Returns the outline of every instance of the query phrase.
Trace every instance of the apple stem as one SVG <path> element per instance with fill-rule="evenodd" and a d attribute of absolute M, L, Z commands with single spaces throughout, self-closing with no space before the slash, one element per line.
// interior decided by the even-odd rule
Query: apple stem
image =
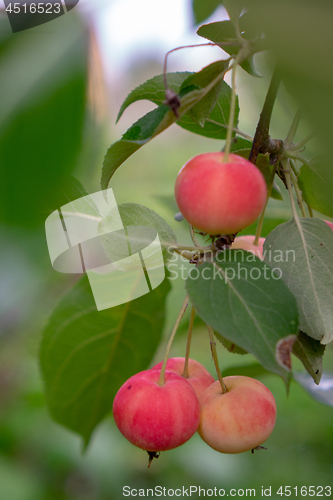
<path fill-rule="evenodd" d="M 181 320 L 183 317 L 189 302 L 189 300 L 188 296 L 186 296 L 179 314 L 177 318 L 166 347 L 166 349 L 162 366 L 158 383 L 159 386 L 163 386 L 165 382 L 165 375 L 166 367 L 170 352 L 173 341 Z"/>
<path fill-rule="evenodd" d="M 218 361 L 216 346 L 213 329 L 208 325 L 207 326 L 208 330 L 210 339 L 210 343 L 212 355 L 214 361 L 215 367 L 221 387 L 222 391 L 222 395 L 228 392 L 227 388 L 223 380 Z"/>
<path fill-rule="evenodd" d="M 190 232 L 191 238 L 195 246 L 195 247 L 200 248 L 201 248 L 201 247 L 195 235 L 195 233 L 194 229 L 192 225 L 190 225 Z"/>
<path fill-rule="evenodd" d="M 185 358 L 184 370 L 182 375 L 185 379 L 189 377 L 188 370 L 188 363 L 189 359 L 191 342 L 192 336 L 193 327 L 195 315 L 195 309 L 192 305 L 191 309 L 189 325 L 187 337 L 186 351 Z"/>
<path fill-rule="evenodd" d="M 261 234 L 266 208 L 271 194 L 274 182 L 274 179 L 276 171 L 276 166 L 274 166 L 272 170 L 270 180 L 267 189 L 267 196 L 265 205 L 261 214 L 260 217 L 256 230 L 254 242 L 253 245 L 258 245 L 260 236 Z"/>
<path fill-rule="evenodd" d="M 239 61 L 241 57 L 241 52 L 239 52 L 233 62 L 232 67 L 232 79 L 231 94 L 230 111 L 228 123 L 227 135 L 225 144 L 223 161 L 224 163 L 228 162 L 228 159 L 231 147 L 232 137 L 234 127 L 234 123 L 236 103 L 236 71 Z"/>

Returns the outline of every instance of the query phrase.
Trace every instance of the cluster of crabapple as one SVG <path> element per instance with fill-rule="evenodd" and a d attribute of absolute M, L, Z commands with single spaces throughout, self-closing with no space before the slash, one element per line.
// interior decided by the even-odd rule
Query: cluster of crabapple
<path fill-rule="evenodd" d="M 276 416 L 276 406 L 274 398 L 269 389 L 258 380 L 244 376 L 231 376 L 223 378 L 227 391 L 223 393 L 220 381 L 216 381 L 203 365 L 192 359 L 188 359 L 188 377 L 183 377 L 185 358 L 172 358 L 167 361 L 164 383 L 159 386 L 159 381 L 162 363 L 158 364 L 151 369 L 141 372 L 128 379 L 119 390 L 113 402 L 113 413 L 116 424 L 121 433 L 134 445 L 151 453 L 173 449 L 187 442 L 197 431 L 203 440 L 214 449 L 220 452 L 232 454 L 251 450 L 262 444 L 269 436 L 274 428 Z"/>
<path fill-rule="evenodd" d="M 214 380 L 211 374 L 197 361 L 190 359 L 184 372 L 185 358 L 173 358 L 168 360 L 162 378 L 163 362 L 151 369 L 138 373 L 125 382 L 116 395 L 113 405 L 113 413 L 116 424 L 122 434 L 133 444 L 151 454 L 178 447 L 190 439 L 196 431 L 209 446 L 222 453 L 238 453 L 254 449 L 262 444 L 273 431 L 276 417 L 276 405 L 272 393 L 258 380 L 243 376 L 225 377 L 223 383 Z M 211 236 L 235 234 L 255 221 L 265 206 L 267 198 L 267 188 L 265 179 L 257 167 L 247 160 L 237 155 L 219 152 L 198 155 L 187 162 L 178 174 L 175 187 L 175 198 L 181 213 L 191 226 Z M 253 236 L 235 238 L 231 248 L 242 248 L 262 256 L 264 238 L 260 238 L 255 246 Z"/>

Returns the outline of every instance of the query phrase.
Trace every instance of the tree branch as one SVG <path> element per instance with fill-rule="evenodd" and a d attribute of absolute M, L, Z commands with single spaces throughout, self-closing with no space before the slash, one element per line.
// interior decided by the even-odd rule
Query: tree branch
<path fill-rule="evenodd" d="M 272 140 L 269 135 L 270 122 L 274 104 L 277 94 L 281 79 L 281 78 L 276 69 L 273 74 L 263 107 L 256 130 L 251 150 L 248 160 L 255 164 L 259 153 L 264 153 L 268 152 L 272 154 L 276 153 L 282 148 L 282 141 Z"/>

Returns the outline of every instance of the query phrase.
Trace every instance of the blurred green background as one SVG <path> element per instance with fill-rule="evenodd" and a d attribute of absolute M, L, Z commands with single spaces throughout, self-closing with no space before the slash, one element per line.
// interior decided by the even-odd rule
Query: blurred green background
<path fill-rule="evenodd" d="M 275 430 L 265 445 L 269 449 L 238 455 L 222 455 L 209 448 L 197 435 L 179 449 L 166 452 L 147 469 L 147 455 L 122 438 L 110 417 L 98 427 L 85 454 L 81 452 L 82 444 L 79 438 L 52 421 L 45 405 L 42 381 L 38 363 L 39 344 L 45 322 L 60 298 L 78 278 L 58 273 L 51 268 L 43 226 L 46 217 L 63 203 L 63 189 L 70 174 L 80 180 L 89 193 L 99 190 L 101 167 L 106 148 L 138 117 L 153 107 L 148 103 L 137 103 L 128 110 L 117 128 L 113 124 L 121 101 L 134 86 L 162 71 L 162 62 L 148 57 L 130 68 L 116 88 L 106 88 L 100 55 L 93 27 L 74 11 L 52 22 L 52 28 L 40 27 L 13 35 L 4 14 L 0 19 L 0 189 L 0 500 L 97 500 L 122 498 L 122 487 L 153 488 L 157 485 L 173 489 L 192 486 L 207 488 L 255 488 L 259 497 L 262 488 L 272 487 L 272 498 L 279 498 L 275 491 L 281 486 L 333 485 L 333 439 L 332 408 L 316 402 L 294 381 L 288 398 L 282 380 L 270 373 L 260 377 L 276 397 L 278 415 Z M 192 135 L 175 125 L 131 157 L 115 175 L 111 184 L 118 204 L 129 201 L 143 204 L 159 213 L 170 225 L 184 244 L 190 241 L 186 223 L 173 220 L 177 209 L 173 196 L 174 180 L 181 166 L 191 157 L 202 152 L 221 149 L 222 143 Z M 240 101 L 240 128 L 253 135 L 269 82 L 270 69 L 265 56 L 256 57 L 256 65 L 264 78 L 255 79 L 240 71 L 237 89 Z M 272 122 L 272 137 L 284 138 L 297 108 L 294 98 L 281 86 Z M 194 333 L 191 356 L 201 362 L 214 374 L 207 333 L 199 321 Z M 263 235 L 292 216 L 285 194 L 284 201 L 270 200 Z M 184 297 L 184 282 L 180 279 L 172 283 L 174 288 L 168 298 L 168 310 L 164 336 L 168 335 Z M 222 370 L 255 363 L 254 357 L 229 354 L 222 346 L 217 346 Z M 185 355 L 186 318 L 172 349 L 172 356 Z M 323 370 L 333 373 L 333 348 L 327 345 Z M 309 132 L 309 125 L 304 121 L 296 139 Z M 161 360 L 165 342 L 156 355 L 152 365 Z M 303 370 L 295 358 L 295 369 Z M 254 234 L 253 226 L 245 232 Z"/>

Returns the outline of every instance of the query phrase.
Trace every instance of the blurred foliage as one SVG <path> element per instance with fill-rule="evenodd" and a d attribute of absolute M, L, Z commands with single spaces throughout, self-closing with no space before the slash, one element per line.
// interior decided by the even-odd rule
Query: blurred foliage
<path fill-rule="evenodd" d="M 23 226 L 35 226 L 43 222 L 48 214 L 52 211 L 57 194 L 61 189 L 67 175 L 74 171 L 82 145 L 86 105 L 87 59 L 87 30 L 73 12 L 52 22 L 53 30 L 46 34 L 41 27 L 16 34 L 7 33 L 8 27 L 5 19 L 1 19 L 0 30 L 2 34 L 0 42 L 0 66 L 3 77 L 0 81 L 0 93 L 2 100 L 0 115 L 0 160 L 1 164 L 0 183 L 0 213 L 2 222 Z"/>
<path fill-rule="evenodd" d="M 327 485 L 332 482 L 333 446 L 332 408 L 318 404 L 294 381 L 287 399 L 282 381 L 273 375 L 256 370 L 254 358 L 249 354 L 237 357 L 218 345 L 220 362 L 226 374 L 244 370 L 263 381 L 274 394 L 279 409 L 275 431 L 266 443 L 268 450 L 238 455 L 222 455 L 212 450 L 196 435 L 181 448 L 165 453 L 147 471 L 147 457 L 143 451 L 135 448 L 122 437 L 110 418 L 99 426 L 85 455 L 81 455 L 81 443 L 78 437 L 54 423 L 46 409 L 37 357 L 41 331 L 60 298 L 78 279 L 57 273 L 51 267 L 47 251 L 43 223 L 49 213 L 58 207 L 62 198 L 61 187 L 70 172 L 91 180 L 84 186 L 90 193 L 100 172 L 85 160 L 87 143 L 94 143 L 87 119 L 86 89 L 87 85 L 86 28 L 74 15 L 69 14 L 52 23 L 54 30 L 49 36 L 36 29 L 13 36 L 6 26 L 0 30 L 0 118 L 1 190 L 0 269 L 0 500 L 105 500 L 120 499 L 124 485 L 134 488 L 152 488 L 157 485 L 173 488 L 195 485 L 205 488 L 256 488 L 258 497 L 262 487 L 272 486 L 272 498 L 277 499 L 276 491 L 280 486 Z M 274 112 L 275 129 L 286 134 L 295 111 L 289 103 L 303 105 L 308 128 L 321 130 L 314 141 L 313 152 L 330 154 L 332 130 L 333 92 L 333 69 L 330 63 L 332 43 L 332 1 L 286 0 L 245 0 L 254 15 L 253 22 L 265 27 L 267 41 L 283 73 L 283 80 L 289 94 L 281 90 Z M 112 186 L 118 203 L 135 202 L 146 205 L 164 217 L 184 244 L 191 242 L 186 222 L 176 222 L 173 218 L 177 210 L 173 196 L 174 179 L 179 169 L 189 158 L 206 151 L 221 149 L 220 142 L 192 135 L 179 128 L 174 127 L 131 157 L 112 179 Z M 253 79 L 253 94 L 240 102 L 241 118 L 254 132 L 271 71 L 259 60 L 262 79 Z M 262 233 L 264 237 L 279 224 L 290 219 L 291 214 L 283 183 L 278 183 L 285 200 L 270 199 Z M 214 373 L 207 334 L 197 319 L 191 355 Z M 184 296 L 184 280 L 180 278 L 172 282 L 173 289 L 167 300 L 167 321 L 163 334 L 170 330 Z M 171 355 L 184 355 L 188 312 Z M 196 14 L 199 23 L 212 13 L 220 2 L 196 0 L 194 6 L 207 5 L 206 12 Z M 330 343 L 325 352 L 324 372 L 333 372 L 333 349 Z M 151 364 L 161 361 L 163 344 Z M 242 233 L 254 234 L 255 224 Z M 301 363 L 294 358 L 295 369 L 301 369 Z M 242 75 L 241 79 L 248 84 L 250 77 Z M 88 131 L 87 142 L 81 143 Z M 137 73 L 128 77 L 136 80 Z M 305 151 L 312 153 L 312 146 Z"/>
<path fill-rule="evenodd" d="M 195 24 L 201 23 L 207 19 L 210 15 L 212 15 L 217 8 L 222 5 L 222 0 L 207 0 L 203 2 L 202 0 L 192 0 L 192 7 Z"/>
<path fill-rule="evenodd" d="M 319 152 L 326 154 L 329 158 L 331 154 L 333 101 L 332 87 L 333 83 L 333 68 L 329 62 L 331 57 L 331 49 L 333 45 L 333 32 L 331 28 L 333 20 L 333 3 L 329 0 L 320 0 L 316 2 L 309 0 L 296 0 L 292 2 L 285 0 L 279 0 L 278 4 L 273 0 L 244 0 L 243 4 L 249 9 L 253 25 L 265 32 L 266 45 L 273 55 L 276 64 L 282 74 L 283 82 L 288 90 L 300 107 L 312 130 L 316 132 L 316 136 Z M 333 177 L 330 160 L 326 164 L 326 173 L 331 172 L 331 186 L 333 183 Z"/>

